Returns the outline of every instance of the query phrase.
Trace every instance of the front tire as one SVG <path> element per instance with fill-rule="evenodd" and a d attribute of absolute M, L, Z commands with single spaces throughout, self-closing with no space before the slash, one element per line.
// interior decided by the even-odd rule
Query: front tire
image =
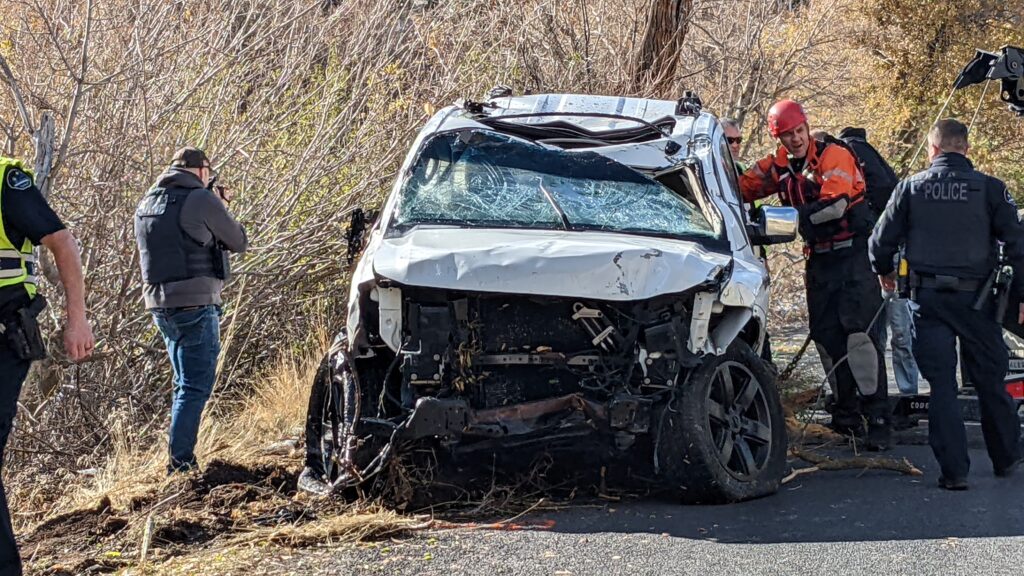
<path fill-rule="evenodd" d="M 778 491 L 784 472 L 788 447 L 782 407 L 773 374 L 745 342 L 735 341 L 723 356 L 708 356 L 669 402 L 661 423 L 657 454 L 661 475 L 667 486 L 687 503 L 707 503 L 734 502 L 761 497 Z"/>
<path fill-rule="evenodd" d="M 339 459 L 342 442 L 341 432 L 342 424 L 341 420 L 343 396 L 340 384 L 334 374 L 331 355 L 327 353 L 322 360 L 314 378 L 310 393 L 306 421 L 306 454 L 304 474 L 317 481 L 328 484 L 334 481 L 340 473 Z"/>

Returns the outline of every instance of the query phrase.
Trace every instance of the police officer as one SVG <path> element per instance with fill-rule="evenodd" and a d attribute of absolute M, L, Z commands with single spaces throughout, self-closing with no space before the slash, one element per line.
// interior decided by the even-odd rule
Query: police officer
<path fill-rule="evenodd" d="M 806 114 L 800 104 L 791 100 L 783 100 L 773 105 L 768 114 L 768 131 L 781 142 L 776 152 L 760 160 L 741 176 L 740 185 L 744 200 L 750 202 L 777 193 L 783 204 L 797 208 L 807 257 L 806 280 L 810 335 L 816 345 L 825 370 L 834 374 L 837 397 L 831 426 L 838 431 L 861 435 L 867 422 L 866 447 L 871 450 L 887 450 L 890 437 L 889 411 L 883 349 L 878 322 L 871 324 L 882 304 L 882 298 L 867 256 L 867 241 L 873 220 L 865 198 L 865 181 L 853 155 L 841 145 L 812 139 Z"/>
<path fill-rule="evenodd" d="M 43 356 L 42 341 L 34 317 L 46 302 L 36 293 L 36 262 L 32 248 L 42 243 L 53 255 L 66 294 L 66 324 L 64 342 L 68 356 L 76 362 L 91 354 L 94 344 L 93 334 L 85 316 L 84 285 L 78 248 L 74 238 L 50 207 L 34 184 L 32 172 L 19 161 L 0 156 L 0 327 L 0 442 L 0 463 L 11 430 L 23 381 L 26 377 L 32 361 Z M 16 545 L 4 489 L 0 482 L 0 576 L 20 575 L 22 571 L 19 553 Z"/>
<path fill-rule="evenodd" d="M 911 297 L 918 306 L 913 350 L 921 373 L 931 385 L 929 409 L 929 441 L 941 469 L 940 487 L 952 490 L 966 490 L 970 464 L 965 430 L 957 398 L 955 339 L 960 340 L 965 368 L 979 395 L 984 439 L 997 476 L 1009 476 L 1020 462 L 1020 425 L 1015 406 L 1002 382 L 1008 367 L 1008 354 L 995 313 L 996 299 L 988 297 L 979 311 L 975 307 L 996 264 L 997 240 L 1002 241 L 1019 280 L 1024 279 L 1024 233 L 1017 216 L 1016 207 L 1003 182 L 975 170 L 968 158 L 968 130 L 961 122 L 951 119 L 937 121 L 928 134 L 930 168 L 901 181 L 869 239 L 872 264 L 884 289 L 893 290 L 895 282 L 893 258 L 899 246 L 904 243 L 910 271 Z M 1024 294 L 1024 284 L 1016 283 L 1012 290 L 1018 295 Z M 1024 323 L 1024 305 L 1018 313 L 1018 321 Z"/>

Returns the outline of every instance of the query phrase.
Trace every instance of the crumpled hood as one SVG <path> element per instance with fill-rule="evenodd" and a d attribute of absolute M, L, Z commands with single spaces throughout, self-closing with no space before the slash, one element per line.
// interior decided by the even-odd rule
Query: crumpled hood
<path fill-rule="evenodd" d="M 404 285 L 470 291 L 589 298 L 617 301 L 641 300 L 664 294 L 682 292 L 717 276 L 731 262 L 731 256 L 711 251 L 693 242 L 597 232 L 571 232 L 540 230 L 504 230 L 419 227 L 397 238 L 384 238 L 373 256 L 373 269 L 376 274 Z"/>

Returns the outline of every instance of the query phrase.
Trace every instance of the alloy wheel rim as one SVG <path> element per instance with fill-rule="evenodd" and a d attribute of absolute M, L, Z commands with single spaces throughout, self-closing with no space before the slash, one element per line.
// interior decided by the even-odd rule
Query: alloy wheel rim
<path fill-rule="evenodd" d="M 746 366 L 734 361 L 726 361 L 717 366 L 708 390 L 707 402 L 707 429 L 719 462 L 734 478 L 746 480 L 756 477 L 767 465 L 772 446 L 772 430 L 767 398 L 759 380 Z"/>

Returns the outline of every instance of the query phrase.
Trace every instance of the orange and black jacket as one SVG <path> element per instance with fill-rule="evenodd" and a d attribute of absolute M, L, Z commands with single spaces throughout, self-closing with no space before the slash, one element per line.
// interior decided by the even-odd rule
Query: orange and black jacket
<path fill-rule="evenodd" d="M 796 207 L 800 214 L 800 234 L 810 247 L 828 247 L 846 242 L 856 236 L 868 237 L 871 230 L 871 217 L 865 197 L 865 180 L 854 156 L 844 147 L 815 140 L 810 147 L 802 168 L 795 168 L 785 147 L 781 145 L 777 152 L 760 160 L 740 177 L 740 186 L 744 201 L 749 202 L 778 193 L 783 205 Z"/>

